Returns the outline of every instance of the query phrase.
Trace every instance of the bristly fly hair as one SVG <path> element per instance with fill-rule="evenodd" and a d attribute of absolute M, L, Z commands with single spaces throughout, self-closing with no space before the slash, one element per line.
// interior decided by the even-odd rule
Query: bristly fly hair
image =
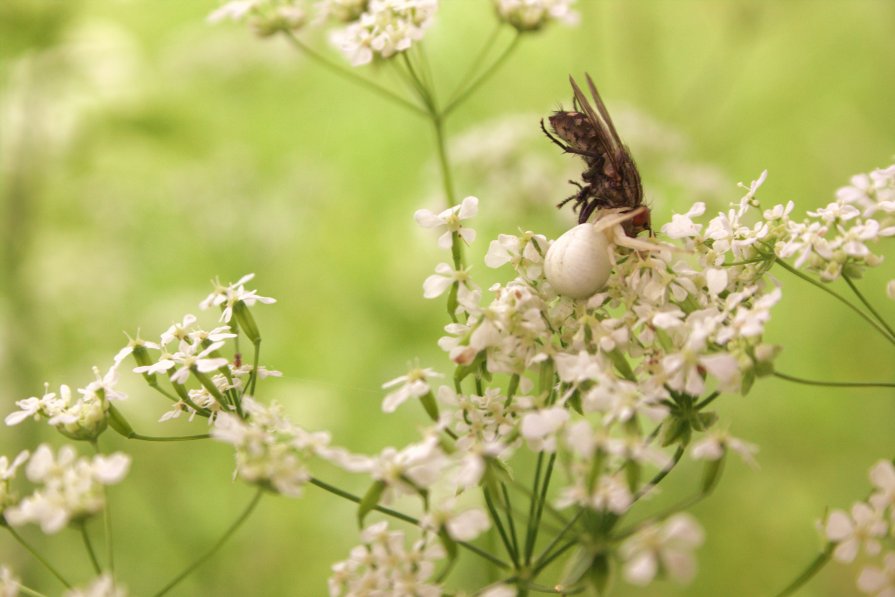
<path fill-rule="evenodd" d="M 573 210 L 577 211 L 579 223 L 585 223 L 596 209 L 615 209 L 631 213 L 631 219 L 624 224 L 625 232 L 632 237 L 645 230 L 650 230 L 650 218 L 649 209 L 643 205 L 643 192 L 639 172 L 627 148 L 621 141 L 610 116 L 590 76 L 585 75 L 593 103 L 590 102 L 572 77 L 570 81 L 573 91 L 573 109 L 569 111 L 561 110 L 554 112 L 548 119 L 552 132 L 548 131 L 542 118 L 541 127 L 547 137 L 566 152 L 582 156 L 587 168 L 582 175 L 583 184 L 576 181 L 569 181 L 579 188 L 578 192 L 559 203 L 558 208 L 574 200 Z"/>

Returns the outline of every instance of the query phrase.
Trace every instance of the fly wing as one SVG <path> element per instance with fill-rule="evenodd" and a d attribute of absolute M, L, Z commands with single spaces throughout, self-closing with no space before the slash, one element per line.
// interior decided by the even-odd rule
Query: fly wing
<path fill-rule="evenodd" d="M 627 148 L 621 141 L 609 114 L 590 75 L 586 74 L 589 90 L 599 113 L 603 131 L 607 139 L 604 143 L 612 148 L 608 152 L 609 158 L 621 178 L 627 193 L 635 205 L 639 204 L 642 199 L 642 190 L 639 173 Z M 573 81 L 573 87 L 576 92 L 576 98 L 583 94 Z M 595 118 L 592 107 L 587 104 L 588 114 Z"/>
<path fill-rule="evenodd" d="M 595 137 L 604 152 L 614 164 L 618 143 L 611 136 L 613 130 L 608 127 L 606 123 L 594 110 L 590 102 L 572 77 L 570 76 L 570 83 L 572 87 L 574 96 L 574 102 L 581 112 L 586 115 L 592 126 Z"/>

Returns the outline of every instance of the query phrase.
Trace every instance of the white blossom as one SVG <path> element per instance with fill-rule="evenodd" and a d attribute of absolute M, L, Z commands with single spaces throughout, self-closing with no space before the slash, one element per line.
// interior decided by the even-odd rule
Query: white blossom
<path fill-rule="evenodd" d="M 242 303 L 249 307 L 253 306 L 257 302 L 264 304 L 276 303 L 276 299 L 258 295 L 256 290 L 247 290 L 244 285 L 254 278 L 254 274 L 250 273 L 242 277 L 234 283 L 223 285 L 216 279 L 212 282 L 215 287 L 214 291 L 205 298 L 199 305 L 202 310 L 215 306 L 222 308 L 222 314 L 219 320 L 226 323 L 230 321 L 233 315 L 233 309 L 237 303 Z"/>
<path fill-rule="evenodd" d="M 16 597 L 20 594 L 19 589 L 21 585 L 20 580 L 16 577 L 8 566 L 2 565 L 0 568 L 0 597 Z"/>
<path fill-rule="evenodd" d="M 887 552 L 883 559 L 883 567 L 879 567 L 870 565 L 863 568 L 857 580 L 858 587 L 862 592 L 873 595 L 876 597 L 895 597 L 895 552 Z"/>
<path fill-rule="evenodd" d="M 244 397 L 242 405 L 247 415 L 245 420 L 231 413 L 221 412 L 216 418 L 211 433 L 213 438 L 232 445 L 235 450 L 236 467 L 234 475 L 250 483 L 268 487 L 288 497 L 299 497 L 310 476 L 307 463 L 314 457 L 328 458 L 333 454 L 329 448 L 330 437 L 327 433 L 311 433 L 294 424 L 282 414 L 282 410 L 277 403 L 265 406 L 248 397 Z"/>
<path fill-rule="evenodd" d="M 420 368 L 416 367 L 410 369 L 407 374 L 398 377 L 383 384 L 382 389 L 395 388 L 386 395 L 382 405 L 383 412 L 392 413 L 405 401 L 412 398 L 419 398 L 431 392 L 429 380 L 434 378 L 444 377 L 430 368 Z"/>
<path fill-rule="evenodd" d="M 632 584 L 643 586 L 647 585 L 661 572 L 680 582 L 688 582 L 695 575 L 696 565 L 692 551 L 703 543 L 704 536 L 703 531 L 693 517 L 680 512 L 662 523 L 648 526 L 624 542 L 621 547 L 621 554 L 624 561 L 623 572 L 625 579 Z"/>
<path fill-rule="evenodd" d="M 740 455 L 745 462 L 751 466 L 757 466 L 753 455 L 758 452 L 758 447 L 730 435 L 724 431 L 711 431 L 704 437 L 694 443 L 690 452 L 693 459 L 699 460 L 718 461 L 726 454 L 727 450 L 731 450 Z"/>
<path fill-rule="evenodd" d="M 37 447 L 26 468 L 26 476 L 31 482 L 41 485 L 38 489 L 4 512 L 4 516 L 11 525 L 18 526 L 31 522 L 39 524 L 44 533 L 53 534 L 65 527 L 70 521 L 83 519 L 102 510 L 106 502 L 102 486 L 119 483 L 127 473 L 131 459 L 123 453 L 116 453 L 106 456 L 96 456 L 91 459 L 79 457 L 71 446 L 63 446 L 56 456 L 47 444 Z"/>
<path fill-rule="evenodd" d="M 438 7 L 438 0 L 369 0 L 364 11 L 344 29 L 334 34 L 333 39 L 354 67 L 370 63 L 376 57 L 387 59 L 398 53 L 406 51 L 416 42 L 420 41 L 431 24 Z"/>
<path fill-rule="evenodd" d="M 556 21 L 568 24 L 576 24 L 578 20 L 578 14 L 570 8 L 575 0 L 493 0 L 499 17 L 520 31 L 533 31 L 539 29 L 549 22 Z"/>
<path fill-rule="evenodd" d="M 825 528 L 825 533 L 828 539 L 837 544 L 832 556 L 838 561 L 847 563 L 853 561 L 862 547 L 868 555 L 877 555 L 881 549 L 880 538 L 885 535 L 888 528 L 886 522 L 882 520 L 880 512 L 862 502 L 858 502 L 853 505 L 850 514 L 840 510 L 834 510 L 828 516 Z"/>
<path fill-rule="evenodd" d="M 462 222 L 475 217 L 478 211 L 478 199 L 473 196 L 467 196 L 460 204 L 447 209 L 438 214 L 434 213 L 427 209 L 420 209 L 415 212 L 414 217 L 417 223 L 424 228 L 432 228 L 441 233 L 438 240 L 438 246 L 443 249 L 450 249 L 452 244 L 452 236 L 455 232 L 467 245 L 475 240 L 476 234 L 474 229 L 464 227 Z"/>
<path fill-rule="evenodd" d="M 440 597 L 443 593 L 441 588 L 433 583 L 431 579 L 435 572 L 436 562 L 444 558 L 445 553 L 439 542 L 432 535 L 426 535 L 408 548 L 403 531 L 389 530 L 386 520 L 365 528 L 361 535 L 362 543 L 351 550 L 349 558 L 333 565 L 328 584 L 330 597 L 370 595 L 393 595 L 397 597 Z"/>
<path fill-rule="evenodd" d="M 63 597 L 127 597 L 128 593 L 126 589 L 120 585 L 118 585 L 110 574 L 104 573 L 89 584 L 82 588 L 76 588 L 69 590 L 64 593 Z"/>

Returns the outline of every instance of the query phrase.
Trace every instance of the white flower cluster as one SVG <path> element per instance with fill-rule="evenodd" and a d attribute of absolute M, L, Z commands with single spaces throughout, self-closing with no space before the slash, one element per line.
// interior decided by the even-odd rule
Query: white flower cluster
<path fill-rule="evenodd" d="M 258 295 L 256 290 L 247 290 L 244 285 L 253 279 L 255 274 L 251 272 L 233 283 L 225 285 L 216 280 L 214 281 L 215 289 L 199 305 L 203 310 L 218 306 L 222 309 L 221 322 L 229 323 L 233 317 L 235 309 L 240 305 L 251 307 L 256 303 L 269 304 L 276 303 L 275 299 Z"/>
<path fill-rule="evenodd" d="M 895 595 L 895 552 L 890 546 L 895 534 L 895 467 L 890 460 L 881 460 L 870 469 L 869 477 L 874 489 L 867 500 L 855 503 L 849 511 L 837 509 L 829 512 L 824 525 L 824 532 L 828 540 L 835 544 L 833 558 L 842 563 L 853 563 L 860 554 L 873 560 L 863 565 L 857 579 L 857 586 L 864 593 L 880 597 Z"/>
<path fill-rule="evenodd" d="M 620 552 L 624 561 L 623 570 L 626 580 L 632 584 L 643 586 L 649 584 L 661 570 L 673 579 L 680 582 L 689 582 L 696 574 L 696 563 L 691 551 L 703 544 L 704 534 L 698 523 L 688 514 L 677 514 L 662 523 L 650 525 L 642 529 L 622 544 Z"/>
<path fill-rule="evenodd" d="M 415 43 L 422 39 L 426 30 L 432 23 L 438 7 L 438 0 L 369 0 L 363 12 L 342 30 L 335 33 L 333 39 L 354 66 L 360 66 L 372 62 L 375 57 L 386 59 L 407 50 Z"/>
<path fill-rule="evenodd" d="M 247 22 L 258 35 L 265 37 L 283 31 L 296 31 L 308 24 L 309 18 L 306 0 L 231 0 L 222 5 L 208 16 L 208 20 L 213 23 L 228 20 Z"/>
<path fill-rule="evenodd" d="M 114 357 L 116 366 L 129 356 L 133 356 L 138 365 L 133 371 L 142 374 L 152 385 L 157 386 L 156 376 L 165 374 L 180 399 L 175 400 L 170 410 L 162 415 L 160 421 L 175 419 L 185 413 L 191 419 L 198 414 L 212 422 L 218 413 L 238 410 L 242 398 L 254 374 L 259 379 L 282 374 L 259 365 L 256 370 L 252 364 L 243 362 L 238 351 L 232 361 L 222 355 L 225 347 L 242 332 L 252 341 L 260 340 L 258 329 L 249 309 L 257 303 L 268 304 L 274 303 L 275 299 L 258 295 L 256 291 L 246 289 L 245 284 L 255 276 L 250 274 L 227 286 L 215 281 L 215 290 L 199 304 L 202 309 L 218 307 L 222 310 L 221 320 L 228 323 L 208 330 L 198 325 L 197 316 L 188 314 L 165 330 L 157 343 L 134 339 Z M 151 357 L 149 350 L 159 351 L 158 357 Z M 188 387 L 190 380 L 196 383 Z"/>
<path fill-rule="evenodd" d="M 578 15 L 571 7 L 575 0 L 493 0 L 499 18 L 508 23 L 520 31 L 533 31 L 541 28 L 551 21 L 557 21 L 569 24 L 575 24 L 578 20 Z"/>
<path fill-rule="evenodd" d="M 489 300 L 482 305 L 480 292 L 468 276 L 444 276 L 444 263 L 435 272 L 448 281 L 426 280 L 423 293 L 427 298 L 454 288 L 457 304 L 440 345 L 458 367 L 453 386 L 433 387 L 434 371 L 405 376 L 392 382 L 398 388 L 387 397 L 388 411 L 412 397 L 425 402 L 434 393 L 442 410 L 425 440 L 402 450 L 389 449 L 375 462 L 354 468 L 383 484 L 383 494 L 455 495 L 498 478 L 521 447 L 556 461 L 565 480 L 554 479 L 552 502 L 558 508 L 578 507 L 622 517 L 651 487 L 646 471 L 663 471 L 675 463 L 665 446 L 686 445 L 694 434 L 707 431 L 716 417 L 703 409 L 721 392 L 743 392 L 774 356 L 774 349 L 761 343 L 764 329 L 781 290 L 762 281 L 767 268 L 748 263 L 736 266 L 769 224 L 745 225 L 754 211 L 759 179 L 737 206 L 704 225 L 693 220 L 705 212 L 702 204 L 675 219 L 664 231 L 678 246 L 641 241 L 650 251 L 613 246 L 613 272 L 604 291 L 584 301 L 558 296 L 544 276 L 544 257 L 551 243 L 539 234 L 503 235 L 491 244 L 484 261 L 491 267 L 513 266 L 517 278 L 488 288 Z M 682 581 L 691 578 L 695 567 L 691 552 L 702 542 L 702 532 L 690 517 L 677 516 L 644 527 L 626 540 L 620 552 L 629 582 L 644 585 L 663 572 Z M 419 224 L 443 232 L 438 243 L 443 249 L 475 237 L 465 220 L 475 213 L 476 200 L 470 199 L 438 215 L 428 211 L 416 212 Z M 740 452 L 750 463 L 754 447 L 723 432 L 711 432 L 696 440 L 693 457 L 708 461 L 707 472 L 730 450 Z M 444 450 L 431 434 L 441 432 L 451 436 L 451 450 Z M 466 377 L 476 378 L 475 392 L 460 389 Z M 497 374 L 508 378 L 506 389 L 488 382 Z"/>
<path fill-rule="evenodd" d="M 75 588 L 64 593 L 63 597 L 127 597 L 128 593 L 124 587 L 117 585 L 111 575 L 107 574 L 102 574 L 89 584 L 81 588 Z"/>
<path fill-rule="evenodd" d="M 243 399 L 244 419 L 232 413 L 219 413 L 211 433 L 215 439 L 232 445 L 235 449 L 236 466 L 235 475 L 247 482 L 259 485 L 290 497 L 298 497 L 310 476 L 307 466 L 308 461 L 316 456 L 333 458 L 339 452 L 328 449 L 330 438 L 326 432 L 310 433 L 294 424 L 282 414 L 282 409 L 276 404 L 267 407 L 247 397 Z"/>
<path fill-rule="evenodd" d="M 118 380 L 117 371 L 118 361 L 103 375 L 94 367 L 95 380 L 76 392 L 81 396 L 75 397 L 68 385 L 62 384 L 58 393 L 49 391 L 49 387 L 45 385 L 45 393 L 39 398 L 34 396 L 15 402 L 19 409 L 5 417 L 5 423 L 10 426 L 18 424 L 29 418 L 33 418 L 37 420 L 46 419 L 49 424 L 55 426 L 64 436 L 77 440 L 94 440 L 106 429 L 108 421 L 109 400 L 123 400 L 127 396 L 115 388 Z"/>
<path fill-rule="evenodd" d="M 48 445 L 44 444 L 37 448 L 25 467 L 25 474 L 30 482 L 40 485 L 30 494 L 18 500 L 9 493 L 8 482 L 15 474 L 15 469 L 27 459 L 27 454 L 20 454 L 10 467 L 5 456 L 0 461 L 2 471 L 4 494 L 2 516 L 9 525 L 18 526 L 28 523 L 38 523 L 44 533 L 51 534 L 58 532 L 71 522 L 81 521 L 102 510 L 105 504 L 103 486 L 115 484 L 121 481 L 127 473 L 131 459 L 123 453 L 116 453 L 106 456 L 98 455 L 91 458 L 79 457 L 72 446 L 63 446 L 56 455 Z"/>
<path fill-rule="evenodd" d="M 8 566 L 2 565 L 0 568 L 0 597 L 17 597 L 19 594 L 19 589 L 21 585 L 20 580 L 14 574 Z"/>
<path fill-rule="evenodd" d="M 822 208 L 808 213 L 810 218 L 800 222 L 785 219 L 786 235 L 775 246 L 776 253 L 783 259 L 795 257 L 795 266 L 818 273 L 823 280 L 832 281 L 843 275 L 859 277 L 864 268 L 879 265 L 883 257 L 872 252 L 871 245 L 883 238 L 895 236 L 895 164 L 888 167 L 852 177 L 851 184 L 838 190 L 834 201 Z"/>
<path fill-rule="evenodd" d="M 328 581 L 329 593 L 332 597 L 358 595 L 408 597 L 439 597 L 443 594 L 441 588 L 430 580 L 434 574 L 437 562 L 445 557 L 445 552 L 435 535 L 427 534 L 408 549 L 403 531 L 389 530 L 387 522 L 382 521 L 364 529 L 361 535 L 362 544 L 352 549 L 348 559 L 334 564 L 332 568 L 333 573 Z"/>
<path fill-rule="evenodd" d="M 353 21 L 359 18 L 362 13 L 366 10 L 369 0 L 322 0 L 318 3 L 318 7 L 324 15 L 332 17 L 338 21 L 345 22 Z"/>

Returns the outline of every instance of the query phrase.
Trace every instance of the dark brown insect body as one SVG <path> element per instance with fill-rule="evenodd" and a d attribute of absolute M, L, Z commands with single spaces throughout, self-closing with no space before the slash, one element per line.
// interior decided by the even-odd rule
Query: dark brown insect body
<path fill-rule="evenodd" d="M 574 200 L 574 208 L 579 214 L 579 223 L 585 223 L 596 209 L 619 208 L 632 211 L 632 219 L 624 224 L 625 230 L 631 237 L 650 228 L 649 211 L 643 204 L 643 192 L 638 170 L 627 148 L 621 142 L 606 108 L 592 80 L 588 74 L 587 83 L 596 108 L 589 101 L 574 80 L 570 77 L 573 94 L 573 111 L 555 111 L 548 119 L 553 132 L 547 130 L 542 119 L 541 126 L 547 136 L 566 152 L 581 156 L 588 167 L 582 175 L 583 184 L 575 181 L 570 181 L 579 188 L 578 192 L 559 203 L 558 208 Z"/>

